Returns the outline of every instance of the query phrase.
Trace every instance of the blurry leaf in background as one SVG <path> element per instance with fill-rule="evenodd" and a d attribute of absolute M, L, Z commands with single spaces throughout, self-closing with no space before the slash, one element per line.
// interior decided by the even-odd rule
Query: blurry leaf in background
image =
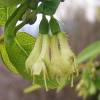
<path fill-rule="evenodd" d="M 90 58 L 92 58 L 99 55 L 100 53 L 100 41 L 96 41 L 98 42 L 95 42 L 90 45 L 83 50 L 78 56 L 78 62 L 79 64 L 85 61 Z"/>
<path fill-rule="evenodd" d="M 6 22 L 8 18 L 13 12 L 15 9 L 15 7 L 11 7 L 9 8 L 5 7 L 1 7 L 0 10 L 0 26 L 4 26 L 4 25 Z"/>

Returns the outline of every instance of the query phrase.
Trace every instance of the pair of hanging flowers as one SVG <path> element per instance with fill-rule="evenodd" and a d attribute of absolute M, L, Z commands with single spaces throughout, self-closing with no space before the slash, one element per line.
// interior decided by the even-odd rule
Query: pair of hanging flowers
<path fill-rule="evenodd" d="M 56 89 L 55 88 L 59 90 L 61 89 L 67 84 L 71 82 L 71 85 L 73 85 L 73 79 L 78 73 L 77 63 L 76 58 L 70 47 L 68 42 L 68 38 L 65 33 L 60 31 L 60 27 L 56 19 L 52 16 L 49 22 L 48 21 L 44 15 L 40 23 L 39 30 L 39 34 L 36 41 L 33 49 L 27 59 L 25 63 L 28 73 L 31 73 L 32 76 L 35 84 L 37 84 L 42 87 L 45 87 L 46 90 L 52 89 Z M 48 33 L 51 31 L 51 34 Z"/>

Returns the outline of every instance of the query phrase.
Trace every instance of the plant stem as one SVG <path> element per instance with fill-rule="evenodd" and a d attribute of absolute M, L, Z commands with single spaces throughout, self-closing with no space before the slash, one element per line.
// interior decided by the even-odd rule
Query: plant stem
<path fill-rule="evenodd" d="M 28 7 L 28 3 L 27 5 L 28 2 L 29 1 L 25 2 L 21 5 L 20 6 L 20 7 L 16 9 L 16 10 L 8 20 L 5 26 L 5 31 L 4 29 L 5 36 L 4 34 L 5 38 L 5 43 L 7 43 L 8 44 L 13 42 L 15 35 L 16 37 L 16 32 L 15 28 L 16 24 L 19 19 L 20 18 L 21 18 L 23 14 L 24 14 Z"/>

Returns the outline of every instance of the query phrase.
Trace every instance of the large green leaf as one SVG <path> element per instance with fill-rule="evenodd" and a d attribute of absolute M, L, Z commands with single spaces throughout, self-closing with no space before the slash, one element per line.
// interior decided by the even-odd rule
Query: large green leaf
<path fill-rule="evenodd" d="M 15 38 L 13 43 L 10 45 L 6 46 L 7 52 L 9 59 L 11 62 L 15 67 L 20 74 L 26 79 L 32 79 L 32 78 L 29 73 L 27 73 L 25 66 L 25 62 L 29 54 L 34 46 L 35 40 L 35 38 L 30 35 L 26 34 L 28 33 L 20 32 L 22 33 L 17 33 L 16 36 L 16 38 Z"/>
<path fill-rule="evenodd" d="M 0 7 L 8 7 L 15 6 L 23 1 L 24 0 L 0 0 Z"/>
<path fill-rule="evenodd" d="M 90 45 L 81 52 L 78 56 L 78 62 L 79 64 L 85 61 L 90 58 L 95 57 L 97 54 L 97 57 L 100 53 L 100 41 L 98 41 Z"/>

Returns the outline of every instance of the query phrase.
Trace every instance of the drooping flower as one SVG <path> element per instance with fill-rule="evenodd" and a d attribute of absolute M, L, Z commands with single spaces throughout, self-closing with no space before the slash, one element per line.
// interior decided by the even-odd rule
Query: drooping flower
<path fill-rule="evenodd" d="M 65 83 L 66 79 L 65 76 L 66 78 L 65 71 L 65 67 L 63 61 L 62 57 L 61 59 L 61 54 L 59 48 L 58 40 L 56 35 L 53 35 L 51 38 L 51 47 L 50 45 L 51 53 L 51 61 L 49 69 L 50 75 L 52 78 L 53 79 L 55 79 L 57 81 L 59 89 L 61 86 L 62 88 Z"/>
<path fill-rule="evenodd" d="M 30 70 L 33 77 L 34 83 L 37 84 L 42 87 L 45 87 L 46 90 L 51 89 L 55 89 L 55 88 L 59 90 L 63 88 L 64 86 L 70 82 L 71 82 L 73 86 L 73 79 L 76 75 L 78 71 L 77 69 L 77 65 L 76 58 L 69 45 L 68 40 L 64 32 L 59 32 L 60 29 L 58 25 L 56 28 L 54 24 L 57 24 L 54 18 L 53 21 L 52 19 L 50 26 L 50 28 L 52 24 L 53 25 L 51 29 L 52 35 L 46 34 L 42 34 L 44 33 L 49 32 L 45 28 L 47 25 L 47 20 L 45 18 L 41 21 L 40 26 L 41 26 L 40 29 L 42 33 L 39 35 L 35 44 L 35 46 L 29 56 L 26 61 L 26 68 Z M 53 28 L 53 32 L 52 30 Z M 56 29 L 57 28 L 59 29 Z M 45 30 L 42 30 L 43 29 Z"/>
<path fill-rule="evenodd" d="M 68 81 L 71 81 L 72 84 L 71 84 L 73 87 L 73 81 L 74 75 L 75 77 L 77 73 L 78 75 L 78 72 L 77 63 L 75 55 L 72 51 L 70 47 L 68 42 L 68 38 L 64 32 L 61 32 L 60 27 L 57 20 L 52 16 L 50 20 L 50 26 L 52 34 L 53 35 L 51 41 L 51 62 L 53 61 L 54 63 L 53 68 L 54 74 L 55 72 L 54 78 L 55 76 L 59 78 L 57 78 L 58 83 L 59 81 L 60 87 L 62 83 L 62 86 L 66 84 L 67 84 Z"/>
<path fill-rule="evenodd" d="M 68 41 L 65 35 L 65 33 L 64 33 L 60 32 L 62 33 L 57 33 L 57 35 L 53 35 L 51 38 L 50 48 L 51 50 L 51 61 L 49 66 L 50 66 L 49 68 L 50 76 L 57 81 L 58 85 L 57 89 L 58 87 L 58 89 L 62 88 L 66 85 L 68 81 L 71 81 L 72 84 L 71 84 L 73 87 L 73 80 L 74 76 L 78 73 L 77 66 L 77 64 L 76 59 L 74 54 L 70 48 L 69 43 L 68 45 Z"/>
<path fill-rule="evenodd" d="M 42 41 L 43 37 L 40 33 L 35 43 L 35 45 L 33 49 L 27 59 L 25 63 L 27 71 L 30 71 L 32 69 L 32 65 L 35 63 L 39 56 L 42 48 Z"/>
<path fill-rule="evenodd" d="M 60 47 L 61 57 L 63 60 L 64 64 L 66 68 L 66 72 L 67 78 L 72 80 L 72 83 L 73 81 L 74 74 L 77 74 L 78 76 L 78 71 L 76 59 L 75 55 L 72 51 L 68 43 L 68 39 L 66 37 L 65 33 L 61 32 L 57 34 L 58 39 Z M 73 83 L 71 84 L 73 85 Z"/>
<path fill-rule="evenodd" d="M 47 90 L 47 85 L 46 81 L 47 75 L 47 68 L 50 62 L 49 49 L 49 43 L 50 43 L 49 39 L 49 35 L 48 34 L 44 34 L 43 36 L 42 49 L 40 54 L 37 60 L 32 66 L 32 71 L 33 75 L 40 75 L 42 73 L 44 79 L 44 83 Z"/>

